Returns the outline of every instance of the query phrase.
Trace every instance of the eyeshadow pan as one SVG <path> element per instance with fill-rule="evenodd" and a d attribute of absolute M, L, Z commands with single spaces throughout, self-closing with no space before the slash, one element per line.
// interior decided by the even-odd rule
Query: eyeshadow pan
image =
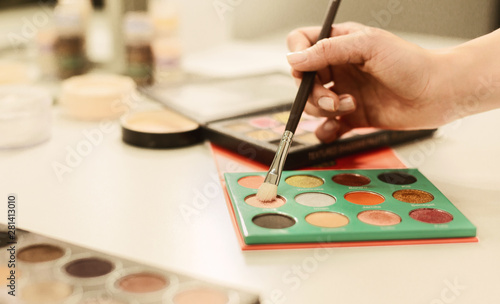
<path fill-rule="evenodd" d="M 18 252 L 17 257 L 21 261 L 32 263 L 39 263 L 51 261 L 61 258 L 65 253 L 63 249 L 57 246 L 48 244 L 36 244 L 23 248 Z"/>
<path fill-rule="evenodd" d="M 401 172 L 385 172 L 387 173 L 382 173 L 378 175 L 379 180 L 380 180 L 386 183 L 397 185 L 406 185 L 415 183 L 418 180 L 412 175 Z"/>
<path fill-rule="evenodd" d="M 286 124 L 288 120 L 290 112 L 281 112 L 273 115 L 273 118 L 279 122 Z"/>
<path fill-rule="evenodd" d="M 355 192 L 350 192 L 346 194 L 345 194 L 344 198 L 348 201 L 355 204 L 362 205 L 375 205 L 383 203 L 386 199 L 381 195 L 377 193 L 369 191 L 353 191 Z"/>
<path fill-rule="evenodd" d="M 338 174 L 333 177 L 332 180 L 337 183 L 342 185 L 355 187 L 359 186 L 363 186 L 368 184 L 372 181 L 367 177 L 359 174 L 349 173 L 346 173 L 342 174 Z"/>
<path fill-rule="evenodd" d="M 72 261 L 65 265 L 65 271 L 70 275 L 75 277 L 84 278 L 88 278 L 97 277 L 105 275 L 109 273 L 114 269 L 114 265 L 109 261 L 104 259 L 97 258 L 91 257 L 93 258 L 85 258 L 79 259 Z"/>
<path fill-rule="evenodd" d="M 292 186 L 300 188 L 312 188 L 321 186 L 324 183 L 322 179 L 314 176 L 308 175 L 295 175 L 287 178 L 285 180 L 286 183 Z"/>
<path fill-rule="evenodd" d="M 317 192 L 309 192 L 305 193 L 301 193 L 295 197 L 295 201 L 300 204 L 311 207 L 324 207 L 329 206 L 335 204 L 336 200 L 336 198 L 328 194 Z"/>
<path fill-rule="evenodd" d="M 359 213 L 357 217 L 361 221 L 368 224 L 379 226 L 389 226 L 398 224 L 401 222 L 401 218 L 396 214 L 388 211 L 380 210 L 368 210 Z"/>
<path fill-rule="evenodd" d="M 228 304 L 229 300 L 228 296 L 222 291 L 211 288 L 205 287 L 201 287 L 199 288 L 191 289 L 179 292 L 174 297 L 173 302 L 176 304 Z"/>
<path fill-rule="evenodd" d="M 316 137 L 315 133 L 308 133 L 294 137 L 294 141 L 298 141 L 305 144 L 319 144 L 321 143 L 319 139 Z"/>
<path fill-rule="evenodd" d="M 252 189 L 258 189 L 260 186 L 264 181 L 265 177 L 263 176 L 247 176 L 238 180 L 238 184 L 239 184 L 244 187 Z"/>
<path fill-rule="evenodd" d="M 259 208 L 277 208 L 283 206 L 286 202 L 286 200 L 282 197 L 278 195 L 274 200 L 265 202 L 258 199 L 256 195 L 251 195 L 245 198 L 245 202 L 250 205 Z"/>
<path fill-rule="evenodd" d="M 60 303 L 69 297 L 73 292 L 73 288 L 72 286 L 62 282 L 52 281 L 42 282 L 36 283 L 29 285 L 23 287 L 21 297 L 25 303 L 42 304 L 49 304 Z"/>
<path fill-rule="evenodd" d="M 163 276 L 158 274 L 146 272 L 139 272 L 122 277 L 117 283 L 117 286 L 121 289 L 128 292 L 135 293 L 145 293 L 158 291 L 165 288 L 169 285 L 169 281 Z"/>
<path fill-rule="evenodd" d="M 263 228 L 274 229 L 282 229 L 290 227 L 295 224 L 295 220 L 289 216 L 281 214 L 271 213 L 267 213 L 265 214 L 261 214 L 253 217 L 252 221 L 254 224 Z"/>
<path fill-rule="evenodd" d="M 316 212 L 306 215 L 305 219 L 309 224 L 320 227 L 327 228 L 336 228 L 344 226 L 349 223 L 349 219 L 344 215 L 334 212 Z"/>
<path fill-rule="evenodd" d="M 226 125 L 225 128 L 226 128 L 232 131 L 237 132 L 243 133 L 246 132 L 253 130 L 254 130 L 254 128 L 246 123 L 241 122 L 239 123 L 234 123 Z"/>
<path fill-rule="evenodd" d="M 263 141 L 268 141 L 272 139 L 274 139 L 279 136 L 275 133 L 271 131 L 267 130 L 257 130 L 255 131 L 247 132 L 246 135 L 247 136 L 253 139 Z"/>
<path fill-rule="evenodd" d="M 393 192 L 393 197 L 398 200 L 403 202 L 415 204 L 421 204 L 430 202 L 434 200 L 434 196 L 430 193 L 425 191 L 414 189 L 404 189 Z"/>
<path fill-rule="evenodd" d="M 421 222 L 433 224 L 442 224 L 450 222 L 453 220 L 453 215 L 445 211 L 439 209 L 429 208 L 423 208 L 419 209 L 412 210 L 409 214 L 409 216 L 414 219 Z"/>
<path fill-rule="evenodd" d="M 298 126 L 302 129 L 309 132 L 315 132 L 315 131 L 320 124 L 320 121 L 318 120 L 308 120 L 304 121 L 300 121 Z"/>
<path fill-rule="evenodd" d="M 262 117 L 258 117 L 250 120 L 250 125 L 251 125 L 257 128 L 266 129 L 272 128 L 278 126 L 279 124 L 277 121 L 269 117 L 264 117 L 266 116 Z"/>
<path fill-rule="evenodd" d="M 7 246 L 8 242 L 10 242 L 12 241 L 9 236 L 8 232 L 1 231 L 0 234 L 0 248 L 3 247 Z"/>

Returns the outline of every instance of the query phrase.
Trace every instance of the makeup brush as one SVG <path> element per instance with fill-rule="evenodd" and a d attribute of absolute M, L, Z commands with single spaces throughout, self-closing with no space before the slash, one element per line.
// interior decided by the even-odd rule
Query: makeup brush
<path fill-rule="evenodd" d="M 303 72 L 303 77 L 291 109 L 289 118 L 284 132 L 274 158 L 263 183 L 258 189 L 257 198 L 262 201 L 271 201 L 275 199 L 277 195 L 277 188 L 280 181 L 282 171 L 292 140 L 308 98 L 312 90 L 317 72 Z M 340 4 L 340 0 L 331 0 L 329 6 L 318 40 L 318 41 L 330 37 L 331 30 L 334 19 Z"/>

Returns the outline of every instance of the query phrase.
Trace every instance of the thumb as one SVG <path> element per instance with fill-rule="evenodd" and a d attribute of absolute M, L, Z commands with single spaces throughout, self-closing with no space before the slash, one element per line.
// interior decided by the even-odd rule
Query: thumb
<path fill-rule="evenodd" d="M 292 68 L 299 71 L 316 71 L 331 66 L 345 64 L 364 64 L 370 57 L 372 48 L 369 36 L 362 32 L 329 38 L 319 41 L 314 45 L 302 51 L 289 53 L 287 59 Z"/>

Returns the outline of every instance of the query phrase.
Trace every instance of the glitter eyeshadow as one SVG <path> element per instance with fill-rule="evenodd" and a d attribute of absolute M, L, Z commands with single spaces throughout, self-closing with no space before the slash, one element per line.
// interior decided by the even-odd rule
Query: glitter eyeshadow
<path fill-rule="evenodd" d="M 368 224 L 378 226 L 389 226 L 398 224 L 401 222 L 401 218 L 396 214 L 388 211 L 380 210 L 368 210 L 359 213 L 357 217 L 361 221 Z"/>
<path fill-rule="evenodd" d="M 414 189 L 402 189 L 404 190 L 399 190 L 394 192 L 392 196 L 396 199 L 403 202 L 415 204 L 421 204 L 430 202 L 434 200 L 434 196 L 430 193 L 425 191 Z"/>
<path fill-rule="evenodd" d="M 285 180 L 286 183 L 292 186 L 300 188 L 312 188 L 321 186 L 324 183 L 322 179 L 314 176 L 308 175 L 295 175 L 287 178 Z"/>
<path fill-rule="evenodd" d="M 347 173 L 343 173 L 345 174 L 339 174 L 335 175 L 332 179 L 335 183 L 347 186 L 357 187 L 359 186 L 363 186 L 368 184 L 372 181 L 367 177 L 359 174 Z"/>
<path fill-rule="evenodd" d="M 274 229 L 282 229 L 290 227 L 295 224 L 295 220 L 289 216 L 281 214 L 268 213 L 266 214 L 261 214 L 256 216 L 251 220 L 254 224 L 263 228 Z"/>
<path fill-rule="evenodd" d="M 52 261 L 61 258 L 65 253 L 63 249 L 57 246 L 52 245 L 48 244 L 36 244 L 23 248 L 18 252 L 17 256 L 20 261 L 32 263 L 38 263 Z"/>
<path fill-rule="evenodd" d="M 271 201 L 267 201 L 265 202 L 258 199 L 256 195 L 251 195 L 246 198 L 245 197 L 245 202 L 249 205 L 259 208 L 277 208 L 283 206 L 286 202 L 286 201 L 283 197 L 279 196 L 278 196 L 274 199 Z"/>
<path fill-rule="evenodd" d="M 453 216 L 449 213 L 445 211 L 439 209 L 429 208 L 422 208 L 420 209 L 416 209 L 410 212 L 409 216 L 414 219 L 421 222 L 433 224 L 442 224 L 451 222 L 453 220 Z"/>

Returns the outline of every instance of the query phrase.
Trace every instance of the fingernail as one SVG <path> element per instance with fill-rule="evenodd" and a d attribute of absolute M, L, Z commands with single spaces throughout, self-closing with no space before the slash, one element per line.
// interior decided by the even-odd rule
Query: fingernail
<path fill-rule="evenodd" d="M 336 129 L 337 128 L 337 124 L 336 122 L 332 120 L 327 120 L 323 125 L 323 130 L 327 132 L 330 132 Z"/>
<path fill-rule="evenodd" d="M 346 97 L 341 98 L 339 102 L 339 106 L 338 111 L 347 112 L 345 111 L 350 111 L 355 109 L 355 105 L 353 100 L 352 97 L 348 96 L 344 96 Z"/>
<path fill-rule="evenodd" d="M 307 59 L 307 55 L 303 52 L 302 51 L 300 52 L 296 52 L 288 53 L 287 55 L 287 59 L 290 64 L 295 64 L 303 62 Z"/>
<path fill-rule="evenodd" d="M 327 111 L 334 111 L 334 101 L 332 98 L 324 96 L 319 99 L 318 102 L 319 107 Z"/>

